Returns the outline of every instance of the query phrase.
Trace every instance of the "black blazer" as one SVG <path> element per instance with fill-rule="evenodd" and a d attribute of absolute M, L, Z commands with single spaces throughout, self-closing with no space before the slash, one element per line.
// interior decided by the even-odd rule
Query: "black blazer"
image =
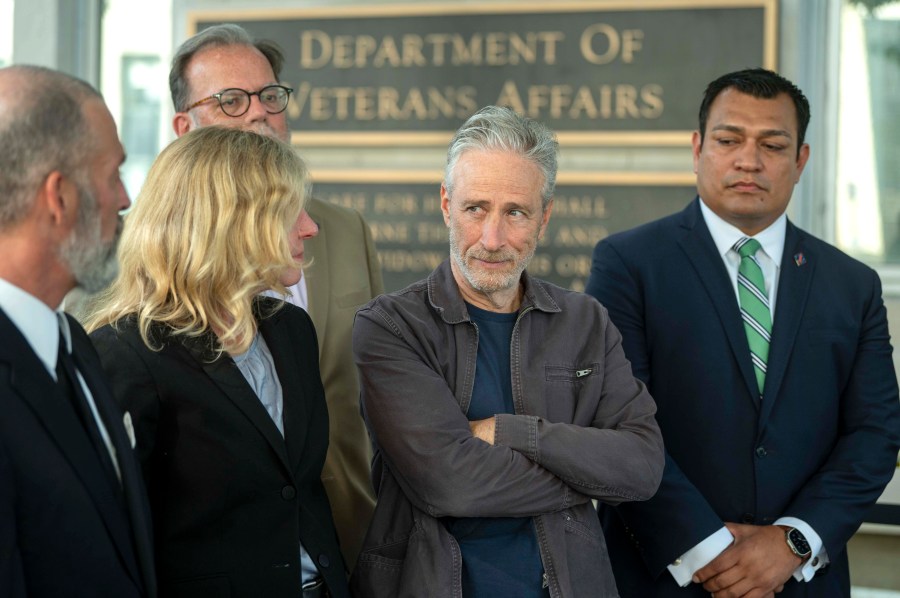
<path fill-rule="evenodd" d="M 148 506 L 140 471 L 123 425 L 123 414 L 110 395 L 96 352 L 81 326 L 69 316 L 75 362 L 87 383 L 116 452 L 122 478 L 122 496 L 118 498 L 74 409 L 15 325 L 0 308 L 0 596 L 16 598 L 65 597 L 153 597 L 156 593 Z"/>
<path fill-rule="evenodd" d="M 900 405 L 880 281 L 875 271 L 788 223 L 764 393 L 760 401 L 734 289 L 695 200 L 682 212 L 602 241 L 595 249 L 593 267 L 587 290 L 604 304 L 623 336 L 623 344 L 636 376 L 646 383 L 658 406 L 657 416 L 668 454 L 663 480 L 657 495 L 648 502 L 600 508 L 611 558 L 621 596 L 708 596 L 697 583 L 680 590 L 665 566 L 722 526 L 723 521 L 769 525 L 782 516 L 794 516 L 807 522 L 821 537 L 832 564 L 806 584 L 790 580 L 780 596 L 849 596 L 849 576 L 845 546 L 891 477 L 900 443 Z"/>
<path fill-rule="evenodd" d="M 215 359 L 210 336 L 193 339 L 171 337 L 154 329 L 164 348 L 154 352 L 145 345 L 132 318 L 126 318 L 91 334 L 110 379 L 116 400 L 133 416 L 137 439 L 136 451 L 143 467 L 154 519 L 160 595 L 192 597 L 264 596 L 297 598 L 301 585 L 299 547 L 302 542 L 336 598 L 348 595 L 345 572 L 328 502 L 320 478 L 327 447 L 328 415 L 319 373 L 316 334 L 306 311 L 286 304 L 272 315 L 259 319 L 259 328 L 272 354 L 284 395 L 284 438 L 228 354 Z M 275 300 L 259 301 L 261 313 L 271 313 Z"/>

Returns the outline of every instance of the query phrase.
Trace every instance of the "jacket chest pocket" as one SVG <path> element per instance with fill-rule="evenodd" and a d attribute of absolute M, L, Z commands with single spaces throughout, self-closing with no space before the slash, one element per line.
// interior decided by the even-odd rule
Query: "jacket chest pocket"
<path fill-rule="evenodd" d="M 592 414 L 595 410 L 590 407 L 591 401 L 583 401 L 584 397 L 592 396 L 599 399 L 600 392 L 591 390 L 600 388 L 602 381 L 602 369 L 598 362 L 563 364 L 549 364 L 544 366 L 543 399 L 546 406 L 546 416 L 550 421 L 557 422 L 575 423 L 581 425 L 590 425 Z"/>
<path fill-rule="evenodd" d="M 585 384 L 585 383 L 594 382 L 601 372 L 599 363 L 590 363 L 571 365 L 545 365 L 545 382 L 554 383 Z"/>

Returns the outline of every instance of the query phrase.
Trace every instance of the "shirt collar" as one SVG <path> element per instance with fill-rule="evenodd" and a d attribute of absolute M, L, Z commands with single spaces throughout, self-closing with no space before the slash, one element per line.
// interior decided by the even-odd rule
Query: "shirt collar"
<path fill-rule="evenodd" d="M 51 374 L 55 376 L 58 355 L 60 332 L 62 333 L 68 348 L 71 353 L 71 337 L 67 319 L 62 312 L 52 310 L 42 301 L 8 281 L 0 278 L 0 306 L 13 323 L 20 331 L 35 353 Z"/>
<path fill-rule="evenodd" d="M 429 302 L 441 315 L 445 322 L 449 324 L 455 324 L 466 321 L 470 321 L 469 314 L 452 271 L 450 258 L 446 258 L 426 279 Z M 544 287 L 542 281 L 531 277 L 525 269 L 522 274 L 520 281 L 524 288 L 522 302 L 518 311 L 522 312 L 526 307 L 532 307 L 543 312 L 554 313 L 562 310 Z"/>
<path fill-rule="evenodd" d="M 701 198 L 700 207 L 704 220 L 721 257 L 726 258 L 733 245 L 741 238 L 748 236 L 731 224 L 725 221 L 709 208 Z M 786 214 L 782 213 L 770 226 L 752 237 L 759 242 L 767 256 L 773 261 L 778 269 L 781 265 L 785 243 L 786 227 Z"/>

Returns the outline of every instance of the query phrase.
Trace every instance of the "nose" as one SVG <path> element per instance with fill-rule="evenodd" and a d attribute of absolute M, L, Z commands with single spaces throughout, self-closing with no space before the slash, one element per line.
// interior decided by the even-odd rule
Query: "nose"
<path fill-rule="evenodd" d="M 756 144 L 749 139 L 741 147 L 735 158 L 735 169 L 746 171 L 755 171 L 761 169 L 760 151 Z"/>
<path fill-rule="evenodd" d="M 303 210 L 298 220 L 298 234 L 301 239 L 308 239 L 317 236 L 319 232 L 319 226 L 309 215 L 305 210 Z"/>
<path fill-rule="evenodd" d="M 490 217 L 486 218 L 482 226 L 481 243 L 485 250 L 490 251 L 496 251 L 503 247 L 505 243 L 505 229 L 503 220 L 501 216 L 493 213 Z"/>
<path fill-rule="evenodd" d="M 258 95 L 252 95 L 250 98 L 250 104 L 246 114 L 243 116 L 252 122 L 260 120 L 264 120 L 268 118 L 269 114 Z"/>
<path fill-rule="evenodd" d="M 126 210 L 130 207 L 132 203 L 123 182 L 119 181 L 118 188 L 118 209 L 120 212 Z"/>

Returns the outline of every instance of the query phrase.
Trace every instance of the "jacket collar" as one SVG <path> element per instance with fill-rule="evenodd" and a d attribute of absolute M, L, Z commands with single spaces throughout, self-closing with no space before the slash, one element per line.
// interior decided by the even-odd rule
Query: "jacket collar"
<path fill-rule="evenodd" d="M 812 282 L 818 263 L 819 254 L 807 240 L 807 234 L 788 221 L 777 296 L 778 307 L 775 312 L 765 385 L 762 415 L 763 421 L 768 417 L 777 398 L 798 337 L 800 325 L 804 320 L 805 309 L 809 302 Z"/>
<path fill-rule="evenodd" d="M 433 309 L 437 311 L 446 323 L 453 324 L 470 321 L 466 304 L 459 290 L 458 285 L 453 275 L 449 257 L 447 258 L 426 279 L 428 300 Z M 526 271 L 522 273 L 521 282 L 524 286 L 524 296 L 518 313 L 523 313 L 530 308 L 549 313 L 553 313 L 561 311 L 560 307 L 550 295 L 543 281 L 531 277 Z"/>
<path fill-rule="evenodd" d="M 216 337 L 210 332 L 197 337 L 187 337 L 178 339 L 191 356 L 220 389 L 248 419 L 272 447 L 288 474 L 292 471 L 291 462 L 285 440 L 292 431 L 293 423 L 288 421 L 286 408 L 284 425 L 285 433 L 284 438 L 260 401 L 228 353 L 216 354 Z M 259 329 L 272 353 L 284 397 L 300 390 L 294 388 L 295 374 L 289 375 L 280 356 L 281 351 L 289 352 L 288 332 L 278 325 L 282 313 L 278 310 L 281 300 L 260 296 L 254 300 L 253 309 Z"/>
<path fill-rule="evenodd" d="M 807 234 L 787 220 L 777 299 L 778 308 L 775 314 L 761 413 L 761 422 L 767 418 L 778 395 L 803 317 L 818 256 L 806 240 Z M 734 292 L 719 254 L 703 218 L 697 197 L 680 215 L 680 223 L 685 232 L 678 242 L 693 264 L 715 307 L 754 405 L 759 407 L 758 390 L 750 361 L 747 357 L 749 349 Z"/>
<path fill-rule="evenodd" d="M 749 356 L 749 349 L 733 287 L 724 264 L 702 216 L 698 197 L 680 214 L 681 225 L 685 232 L 677 241 L 693 266 L 713 305 L 740 371 L 750 399 L 758 409 L 759 404 L 757 383 Z"/>
<path fill-rule="evenodd" d="M 128 519 L 109 477 L 101 466 L 94 448 L 70 402 L 62 393 L 58 385 L 19 330 L 7 316 L 0 308 L 0 336 L 4 341 L 0 346 L 0 394 L 8 387 L 29 407 L 71 466 L 76 476 L 82 481 L 86 494 L 90 496 L 127 570 L 136 581 L 141 579 L 131 542 Z M 99 373 L 85 367 L 76 351 L 73 356 L 98 405 L 109 398 L 103 395 L 106 387 L 99 380 Z M 104 423 L 109 431 L 113 424 L 120 425 L 121 414 L 116 418 L 105 418 Z M 129 446 L 113 441 L 117 452 L 131 450 Z"/>
<path fill-rule="evenodd" d="M 55 380 L 56 366 L 61 327 L 65 326 L 64 334 L 68 335 L 68 328 L 60 312 L 55 312 L 41 300 L 6 280 L 0 278 L 0 307 L 5 313 L 7 317 L 25 339 L 32 350 Z M 71 354 L 71 344 L 68 348 Z"/>

